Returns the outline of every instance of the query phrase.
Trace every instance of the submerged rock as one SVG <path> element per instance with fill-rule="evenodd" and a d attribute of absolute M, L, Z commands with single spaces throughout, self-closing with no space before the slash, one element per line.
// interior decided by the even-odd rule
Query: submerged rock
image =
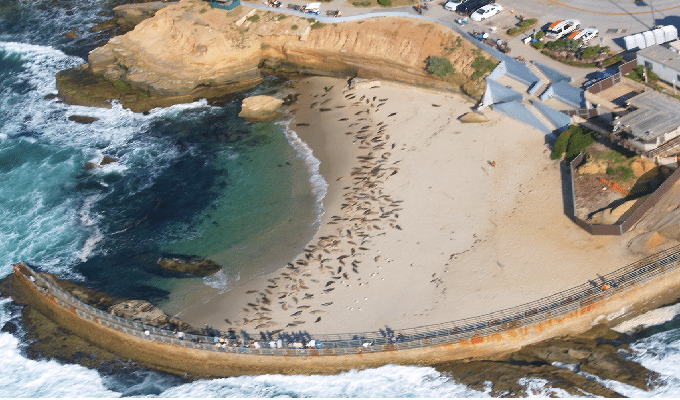
<path fill-rule="evenodd" d="M 100 161 L 100 166 L 102 166 L 117 162 L 118 160 L 118 159 L 108 156 L 104 156 L 101 162 Z"/>
<path fill-rule="evenodd" d="M 182 274 L 187 274 L 195 276 L 207 276 L 213 274 L 221 269 L 221 266 L 214 261 L 194 256 L 173 256 L 170 258 L 162 258 L 158 260 L 158 265 L 165 270 L 173 273 Z"/>
<path fill-rule="evenodd" d="M 75 31 L 71 31 L 64 33 L 63 36 L 69 39 L 73 40 L 78 38 L 78 33 Z"/>

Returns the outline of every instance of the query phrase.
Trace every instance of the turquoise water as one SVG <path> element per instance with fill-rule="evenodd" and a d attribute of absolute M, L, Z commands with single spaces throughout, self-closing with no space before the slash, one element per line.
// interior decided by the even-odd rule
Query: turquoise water
<path fill-rule="evenodd" d="M 258 263 L 243 263 L 267 250 L 261 243 L 285 243 L 288 251 L 299 252 L 318 227 L 324 184 L 314 167 L 315 160 L 294 142 L 294 133 L 286 131 L 285 123 L 248 123 L 237 117 L 240 101 L 213 108 L 202 102 L 155 110 L 146 115 L 133 113 L 116 105 L 111 109 L 98 109 L 65 105 L 57 100 L 44 98 L 54 91 L 54 75 L 58 69 L 80 64 L 82 60 L 47 47 L 0 41 L 0 83 L 3 96 L 0 102 L 0 212 L 0 269 L 7 275 L 13 262 L 25 261 L 64 277 L 86 281 L 91 286 L 122 296 L 162 301 L 175 278 L 166 277 L 156 264 L 158 259 L 169 254 L 193 255 L 212 258 L 225 268 L 220 278 L 206 283 L 225 289 L 240 277 L 261 273 Z M 86 162 L 99 163 L 105 155 L 118 161 L 90 171 L 83 167 Z M 88 126 L 67 119 L 72 115 L 86 115 L 100 118 Z M 284 253 L 269 269 L 284 265 L 290 254 Z M 275 91 L 275 83 L 267 82 L 258 91 Z"/>

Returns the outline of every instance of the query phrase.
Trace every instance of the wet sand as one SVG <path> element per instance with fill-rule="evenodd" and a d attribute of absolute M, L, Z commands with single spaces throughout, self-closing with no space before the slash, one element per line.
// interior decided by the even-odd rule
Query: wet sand
<path fill-rule="evenodd" d="M 302 253 L 276 272 L 240 284 L 223 294 L 208 296 L 182 308 L 178 316 L 193 325 L 249 331 L 304 331 L 314 334 L 371 331 L 386 327 L 396 330 L 475 316 L 525 303 L 580 284 L 636 260 L 625 248 L 631 236 L 597 237 L 585 233 L 564 215 L 560 164 L 550 160 L 544 134 L 493 111 L 483 110 L 490 122 L 463 125 L 458 119 L 475 105 L 457 94 L 436 92 L 383 82 L 381 87 L 349 90 L 344 80 L 316 77 L 295 83 L 292 91 L 300 95 L 289 111 L 295 117 L 290 126 L 321 161 L 320 171 L 329 184 L 321 228 Z"/>

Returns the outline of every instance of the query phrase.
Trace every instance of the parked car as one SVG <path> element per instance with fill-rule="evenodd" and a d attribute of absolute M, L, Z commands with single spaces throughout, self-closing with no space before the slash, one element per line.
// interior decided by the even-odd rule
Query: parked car
<path fill-rule="evenodd" d="M 575 31 L 571 33 L 567 38 L 583 42 L 584 44 L 598 35 L 599 31 L 595 28 L 590 27 L 582 30 Z"/>
<path fill-rule="evenodd" d="M 461 4 L 464 1 L 462 0 L 449 0 L 444 4 L 444 8 L 449 11 L 456 11 L 457 6 Z"/>
<path fill-rule="evenodd" d="M 499 4 L 490 4 L 482 7 L 473 12 L 470 17 L 474 21 L 478 21 L 476 22 L 482 21 L 499 13 L 504 8 Z"/>
<path fill-rule="evenodd" d="M 466 0 L 457 6 L 456 10 L 457 12 L 465 15 L 469 15 L 478 9 L 486 5 L 495 3 L 495 0 Z"/>
<path fill-rule="evenodd" d="M 573 19 L 569 19 L 567 20 L 563 20 L 557 21 L 550 25 L 546 32 L 546 37 L 554 40 L 559 39 L 564 36 L 576 30 L 580 27 L 580 21 Z"/>

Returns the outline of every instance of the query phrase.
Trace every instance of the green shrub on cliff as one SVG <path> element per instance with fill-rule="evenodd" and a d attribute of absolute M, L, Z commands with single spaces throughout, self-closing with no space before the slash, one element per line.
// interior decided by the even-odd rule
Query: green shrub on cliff
<path fill-rule="evenodd" d="M 318 29 L 322 28 L 325 24 L 318 21 L 316 21 L 311 25 L 311 29 Z"/>
<path fill-rule="evenodd" d="M 475 70 L 472 75 L 472 79 L 475 80 L 479 79 L 487 73 L 491 71 L 495 68 L 496 64 L 495 62 L 484 57 L 480 55 L 481 56 L 477 56 L 472 64 L 472 66 Z"/>
<path fill-rule="evenodd" d="M 247 18 L 248 21 L 253 22 L 257 22 L 260 18 L 261 17 L 257 14 L 255 14 Z"/>
<path fill-rule="evenodd" d="M 558 137 L 554 145 L 550 158 L 553 160 L 557 160 L 562 158 L 566 150 L 568 141 L 570 136 L 572 132 L 571 128 L 562 132 Z"/>
<path fill-rule="evenodd" d="M 443 79 L 450 75 L 454 74 L 455 72 L 454 68 L 451 63 L 447 58 L 435 56 L 431 56 L 426 59 L 427 69 L 428 72 L 436 75 Z"/>
<path fill-rule="evenodd" d="M 131 88 L 131 86 L 127 83 L 123 81 L 117 80 L 113 82 L 113 84 L 116 90 L 120 92 L 125 92 L 130 90 Z"/>
<path fill-rule="evenodd" d="M 291 26 L 292 31 L 293 30 L 297 30 L 298 29 L 298 25 L 295 24 Z"/>
<path fill-rule="evenodd" d="M 378 4 L 384 7 L 391 7 L 392 5 L 392 4 L 391 0 L 378 0 Z"/>
<path fill-rule="evenodd" d="M 593 144 L 601 136 L 598 132 L 576 125 L 572 125 L 565 131 L 561 133 L 554 145 L 551 155 L 551 159 L 556 160 L 560 159 L 566 151 L 565 160 L 569 163 L 582 151 Z"/>

